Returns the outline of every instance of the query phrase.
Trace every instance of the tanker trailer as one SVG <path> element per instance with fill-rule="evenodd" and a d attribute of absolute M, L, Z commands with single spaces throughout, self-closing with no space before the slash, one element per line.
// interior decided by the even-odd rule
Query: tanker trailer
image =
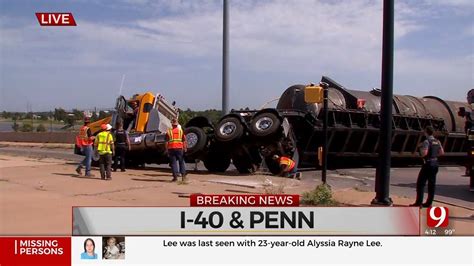
<path fill-rule="evenodd" d="M 470 110 L 470 108 L 466 103 L 443 100 L 434 96 L 428 96 L 421 98 L 403 95 L 395 95 L 392 107 L 393 117 L 392 156 L 394 164 L 404 165 L 421 163 L 417 153 L 419 145 L 424 139 L 424 128 L 431 126 L 436 130 L 435 135 L 442 143 L 446 153 L 442 160 L 462 164 L 466 156 L 467 145 L 464 130 L 464 119 L 456 114 L 461 106 Z M 367 162 L 376 162 L 378 146 L 380 123 L 380 91 L 375 89 L 369 92 L 352 90 L 348 90 L 328 77 L 323 77 L 321 81 L 329 84 L 329 116 L 328 153 L 333 163 L 337 163 L 339 158 L 344 158 L 344 164 L 361 164 Z M 277 106 L 278 110 L 283 113 L 289 110 L 299 110 L 311 114 L 317 120 L 311 133 L 307 135 L 308 128 L 302 127 L 302 122 L 292 118 L 290 122 L 296 132 L 296 136 L 302 138 L 298 143 L 299 149 L 303 151 L 303 161 L 314 161 L 316 148 L 322 145 L 322 119 L 321 105 L 304 103 L 304 86 L 297 85 L 289 88 L 284 92 Z"/>
<path fill-rule="evenodd" d="M 317 149 L 322 145 L 322 105 L 305 103 L 304 98 L 305 85 L 294 85 L 285 90 L 280 98 L 276 108 L 256 111 L 233 111 L 221 119 L 215 130 L 215 138 L 230 151 L 250 151 L 245 156 L 248 166 L 258 164 L 264 159 L 269 169 L 273 172 L 279 170 L 271 159 L 273 154 L 282 154 L 291 155 L 297 148 L 299 155 L 299 165 L 305 167 L 315 167 L 319 165 Z M 464 103 L 444 100 L 434 96 L 418 97 L 394 94 L 393 110 L 392 163 L 399 166 L 417 165 L 422 162 L 417 153 L 419 145 L 424 139 L 424 128 L 431 125 L 435 130 L 435 135 L 442 143 L 446 153 L 441 161 L 459 164 L 463 164 L 466 157 L 467 144 L 464 129 L 464 119 L 456 114 L 461 106 L 470 111 L 470 106 Z M 376 89 L 367 92 L 347 89 L 330 78 L 323 76 L 321 81 L 329 84 L 328 163 L 330 167 L 355 167 L 377 164 L 380 127 L 380 91 Z M 254 155 L 255 148 L 259 150 L 260 158 Z M 239 161 L 244 156 L 239 153 Z"/>

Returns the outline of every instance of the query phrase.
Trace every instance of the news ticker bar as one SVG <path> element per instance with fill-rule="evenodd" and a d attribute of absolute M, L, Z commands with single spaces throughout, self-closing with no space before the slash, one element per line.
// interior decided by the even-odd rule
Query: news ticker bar
<path fill-rule="evenodd" d="M 197 236 L 191 237 L 171 236 L 76 236 L 74 237 L 0 237 L 0 265 L 96 265 L 112 264 L 125 265 L 230 265 L 315 265 L 337 264 L 414 265 L 473 265 L 473 237 L 367 237 L 289 236 Z M 87 243 L 93 243 L 92 249 L 86 250 Z M 116 241 L 110 242 L 112 238 Z"/>
<path fill-rule="evenodd" d="M 231 208 L 225 207 L 80 207 L 73 207 L 73 236 L 90 235 L 164 235 L 174 236 L 183 235 L 325 235 L 362 236 L 378 235 L 420 236 L 420 217 L 419 208 L 413 207 L 393 207 L 389 208 L 375 207 L 235 207 Z"/>

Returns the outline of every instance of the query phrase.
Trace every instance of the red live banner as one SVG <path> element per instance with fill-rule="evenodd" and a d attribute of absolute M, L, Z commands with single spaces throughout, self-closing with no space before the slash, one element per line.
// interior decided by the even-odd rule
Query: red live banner
<path fill-rule="evenodd" d="M 77 26 L 74 17 L 72 13 L 35 13 L 36 16 L 40 25 L 43 26 Z"/>
<path fill-rule="evenodd" d="M 0 237 L 0 266 L 34 265 L 71 265 L 71 237 Z"/>
<path fill-rule="evenodd" d="M 286 207 L 295 207 L 299 206 L 299 195 L 286 195 L 282 194 L 274 195 L 213 195 L 195 194 L 190 195 L 190 206 L 195 207 L 199 206 L 206 207 Z"/>

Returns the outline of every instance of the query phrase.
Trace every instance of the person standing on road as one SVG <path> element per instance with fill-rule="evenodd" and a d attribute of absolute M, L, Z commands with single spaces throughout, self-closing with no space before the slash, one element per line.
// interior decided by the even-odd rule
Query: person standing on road
<path fill-rule="evenodd" d="M 474 115 L 472 111 L 465 113 L 466 120 L 465 129 L 467 141 L 467 145 L 468 149 L 467 150 L 466 175 L 470 177 L 470 182 L 469 186 L 471 192 L 474 191 L 474 152 L 473 154 L 474 148 Z M 473 110 L 474 105 L 474 89 L 471 89 L 467 95 L 467 101 Z"/>
<path fill-rule="evenodd" d="M 117 170 L 118 166 L 119 158 L 120 160 L 120 164 L 121 172 L 126 172 L 125 168 L 126 154 L 130 149 L 130 144 L 127 131 L 123 129 L 123 125 L 121 122 L 117 123 L 117 129 L 115 132 L 115 143 L 116 155 L 114 158 L 114 162 L 113 169 L 114 173 Z"/>
<path fill-rule="evenodd" d="M 115 154 L 114 141 L 113 137 L 110 131 L 113 127 L 109 124 L 102 124 L 101 127 L 102 131 L 98 134 L 95 140 L 95 145 L 94 143 L 96 149 L 99 154 L 99 160 L 101 179 L 106 180 L 111 180 L 111 172 L 112 158 Z"/>
<path fill-rule="evenodd" d="M 90 121 L 90 117 L 84 117 L 84 125 L 80 129 L 78 136 L 76 138 L 76 145 L 81 148 L 81 152 L 86 156 L 79 164 L 76 169 L 76 172 L 80 175 L 82 175 L 82 167 L 85 166 L 85 177 L 92 177 L 94 176 L 90 173 L 91 169 L 91 163 L 93 152 L 92 146 L 94 141 L 94 136 L 92 136 L 91 131 L 89 127 Z"/>
<path fill-rule="evenodd" d="M 438 171 L 438 157 L 444 155 L 444 151 L 441 143 L 433 136 L 434 130 L 431 126 L 425 127 L 426 140 L 422 144 L 420 151 L 420 155 L 423 159 L 423 164 L 418 176 L 416 187 L 416 202 L 409 206 L 415 206 L 430 207 L 433 202 L 435 194 L 436 178 Z M 426 182 L 428 182 L 428 197 L 425 203 L 423 203 L 424 189 Z"/>
<path fill-rule="evenodd" d="M 181 176 L 183 182 L 186 181 L 186 171 L 184 159 L 184 153 L 187 151 L 186 140 L 184 133 L 179 124 L 177 119 L 173 118 L 171 121 L 172 125 L 172 128 L 169 128 L 167 132 L 167 143 L 166 147 L 167 153 L 170 159 L 170 162 L 173 174 L 172 182 L 177 181 L 178 176 Z M 179 171 L 178 168 L 178 161 L 179 163 Z"/>

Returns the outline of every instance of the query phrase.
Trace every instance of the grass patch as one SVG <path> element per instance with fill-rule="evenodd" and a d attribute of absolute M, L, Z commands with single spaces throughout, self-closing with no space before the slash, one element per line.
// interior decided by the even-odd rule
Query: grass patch
<path fill-rule="evenodd" d="M 307 205 L 326 206 L 338 206 L 338 201 L 334 200 L 332 195 L 332 191 L 329 185 L 325 184 L 322 184 L 317 186 L 314 190 L 303 193 L 301 200 L 302 203 Z"/>

